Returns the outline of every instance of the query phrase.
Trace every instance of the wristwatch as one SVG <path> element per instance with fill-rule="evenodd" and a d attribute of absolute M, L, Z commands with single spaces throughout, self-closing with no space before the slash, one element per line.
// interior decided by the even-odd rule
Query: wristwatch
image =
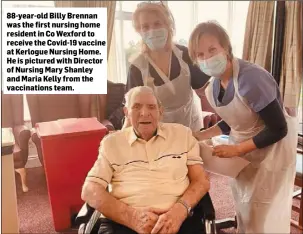
<path fill-rule="evenodd" d="M 193 211 L 191 207 L 184 201 L 180 199 L 176 202 L 182 204 L 186 209 L 187 210 L 187 214 L 188 216 L 192 216 L 193 215 Z"/>

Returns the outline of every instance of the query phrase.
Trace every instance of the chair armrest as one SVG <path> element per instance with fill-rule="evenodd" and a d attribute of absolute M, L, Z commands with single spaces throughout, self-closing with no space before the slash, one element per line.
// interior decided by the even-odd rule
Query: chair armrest
<path fill-rule="evenodd" d="M 100 225 L 100 219 L 101 213 L 90 206 L 86 203 L 82 206 L 82 207 L 77 216 L 74 223 L 77 225 L 79 225 L 79 232 L 77 233 L 97 233 Z"/>
<path fill-rule="evenodd" d="M 42 151 L 41 140 L 38 135 L 35 128 L 33 128 L 31 132 L 31 138 L 36 147 L 38 155 L 40 162 L 42 165 L 43 167 L 44 165 L 43 155 Z"/>
<path fill-rule="evenodd" d="M 203 209 L 204 219 L 207 220 L 211 221 L 215 220 L 215 210 L 211 199 L 209 193 L 206 193 L 200 201 L 197 206 L 199 206 Z"/>
<path fill-rule="evenodd" d="M 115 129 L 113 125 L 109 120 L 105 119 L 101 121 L 101 125 L 102 124 L 106 127 L 108 131 L 114 131 Z"/>
<path fill-rule="evenodd" d="M 13 132 L 15 139 L 16 144 L 20 147 L 21 150 L 27 150 L 28 148 L 29 141 L 31 134 L 29 129 L 24 125 L 18 125 L 13 128 Z"/>
<path fill-rule="evenodd" d="M 215 212 L 212 201 L 210 197 L 209 193 L 206 193 L 196 206 L 194 209 L 194 212 L 198 212 L 203 215 L 202 219 L 202 223 L 204 223 L 205 227 L 205 233 L 208 234 L 215 234 L 216 232 L 215 213 Z"/>
<path fill-rule="evenodd" d="M 34 127 L 31 131 L 31 138 L 34 143 L 35 143 L 36 147 L 38 147 L 41 143 L 41 141 L 39 137 L 35 128 Z"/>
<path fill-rule="evenodd" d="M 75 224 L 78 225 L 79 225 L 83 223 L 87 223 L 89 221 L 95 210 L 94 208 L 88 205 L 88 203 L 85 203 L 80 210 L 78 214 L 75 219 Z"/>

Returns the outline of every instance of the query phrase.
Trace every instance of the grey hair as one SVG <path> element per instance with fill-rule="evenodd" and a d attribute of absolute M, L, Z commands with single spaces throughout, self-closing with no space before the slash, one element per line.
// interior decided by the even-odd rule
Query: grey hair
<path fill-rule="evenodd" d="M 132 98 L 137 95 L 141 93 L 149 93 L 153 95 L 156 99 L 157 101 L 158 107 L 160 107 L 162 106 L 161 102 L 155 93 L 153 89 L 147 86 L 136 86 L 138 87 L 131 88 L 125 95 L 125 106 L 126 108 L 130 108 L 132 103 L 131 102 Z"/>

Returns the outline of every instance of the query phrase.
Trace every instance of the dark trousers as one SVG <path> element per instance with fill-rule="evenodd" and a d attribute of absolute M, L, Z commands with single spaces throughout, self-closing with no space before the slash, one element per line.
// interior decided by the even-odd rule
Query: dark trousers
<path fill-rule="evenodd" d="M 98 234 L 137 234 L 136 232 L 132 230 L 127 227 L 110 220 L 105 218 L 101 218 L 100 222 L 101 224 L 99 229 Z M 205 233 L 205 230 L 204 225 L 202 222 L 202 218 L 197 215 L 193 215 L 192 217 L 188 217 L 183 223 L 180 228 L 178 234 L 201 234 Z"/>

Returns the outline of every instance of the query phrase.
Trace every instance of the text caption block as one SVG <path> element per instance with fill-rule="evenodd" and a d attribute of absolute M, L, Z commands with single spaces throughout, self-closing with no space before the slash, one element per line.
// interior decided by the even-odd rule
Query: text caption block
<path fill-rule="evenodd" d="M 12 8 L 3 8 L 2 60 L 2 76 L 4 86 L 3 89 L 4 93 L 20 94 L 107 94 L 107 8 Z"/>

